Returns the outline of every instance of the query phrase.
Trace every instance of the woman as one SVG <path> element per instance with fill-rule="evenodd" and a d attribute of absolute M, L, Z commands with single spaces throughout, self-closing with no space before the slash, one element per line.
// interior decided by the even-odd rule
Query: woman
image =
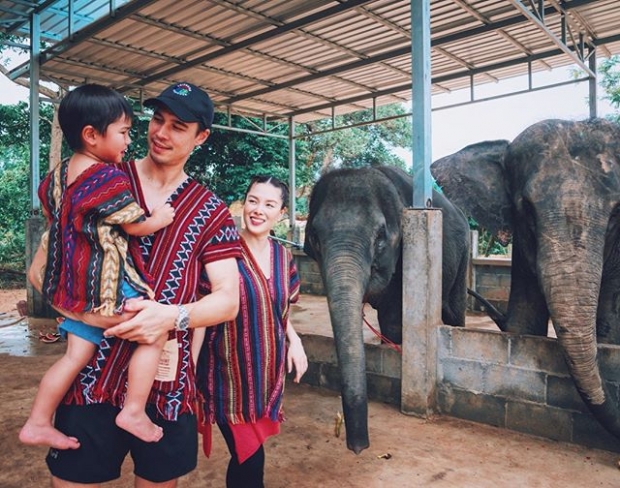
<path fill-rule="evenodd" d="M 240 310 L 237 319 L 207 330 L 198 365 L 198 383 L 204 397 L 205 424 L 202 428 L 205 454 L 210 455 L 210 423 L 217 423 L 226 441 L 231 455 L 226 478 L 227 488 L 250 487 L 263 487 L 264 457 L 263 444 L 266 438 L 279 432 L 280 423 L 283 419 L 282 402 L 285 374 L 295 369 L 294 381 L 298 382 L 307 369 L 308 363 L 301 341 L 289 321 L 289 304 L 297 301 L 299 293 L 299 278 L 291 253 L 280 244 L 269 238 L 271 231 L 285 211 L 285 203 L 288 199 L 288 188 L 284 183 L 270 176 L 259 176 L 252 179 L 246 192 L 243 210 L 244 227 L 241 232 L 242 259 L 238 261 L 240 276 Z M 205 293 L 210 286 L 205 283 Z"/>

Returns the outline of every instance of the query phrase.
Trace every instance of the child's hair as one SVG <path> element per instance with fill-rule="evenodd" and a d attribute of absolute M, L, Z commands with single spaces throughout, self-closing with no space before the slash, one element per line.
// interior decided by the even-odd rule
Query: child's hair
<path fill-rule="evenodd" d="M 76 88 L 67 94 L 61 101 L 58 112 L 59 122 L 64 136 L 72 151 L 82 149 L 83 144 L 82 137 L 82 130 L 89 125 L 104 136 L 108 126 L 123 117 L 127 117 L 131 121 L 133 117 L 133 111 L 129 103 L 122 95 L 110 88 L 96 84 L 86 84 Z"/>
<path fill-rule="evenodd" d="M 268 175 L 257 175 L 252 178 L 246 190 L 244 198 L 245 199 L 253 186 L 260 183 L 268 183 L 276 188 L 280 189 L 282 198 L 282 208 L 286 207 L 288 203 L 289 197 L 289 191 L 288 187 L 285 183 L 278 179 L 272 176 Z"/>

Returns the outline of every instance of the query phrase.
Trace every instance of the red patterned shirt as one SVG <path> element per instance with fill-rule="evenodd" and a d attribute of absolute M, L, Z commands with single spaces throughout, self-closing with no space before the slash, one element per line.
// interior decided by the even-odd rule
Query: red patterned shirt
<path fill-rule="evenodd" d="M 270 279 L 266 279 L 260 267 L 253 257 L 245 242 L 241 239 L 243 258 L 238 261 L 240 276 L 240 309 L 236 319 L 207 329 L 198 365 L 198 384 L 205 401 L 204 412 L 208 421 L 233 424 L 254 423 L 265 417 L 277 422 L 282 420 L 282 401 L 286 370 L 286 331 L 291 303 L 295 303 L 299 296 L 299 276 L 291 253 L 279 243 L 271 240 L 271 262 Z M 209 291 L 208 281 L 203 283 L 203 291 Z"/>
<path fill-rule="evenodd" d="M 224 259 L 240 257 L 239 239 L 236 227 L 226 206 L 216 195 L 189 177 L 170 197 L 169 202 L 175 209 L 175 218 L 172 224 L 154 234 L 140 239 L 147 270 L 154 279 L 155 297 L 159 302 L 169 304 L 194 302 L 197 298 L 199 278 L 206 264 Z M 66 396 L 64 402 L 70 404 L 110 403 L 121 407 L 125 399 L 128 363 L 135 345 L 129 342 L 112 338 L 103 338 L 98 352 L 78 376 Z M 168 420 L 176 420 L 180 413 L 195 413 L 196 390 L 194 369 L 190 349 L 192 329 L 183 332 L 175 331 L 170 333 L 170 338 L 177 338 L 179 355 L 175 380 L 166 382 L 156 380 L 151 391 L 148 402 L 155 405 L 159 413 Z M 135 161 L 121 166 L 129 175 L 133 192 L 143 209 L 147 209 L 139 181 Z"/>
<path fill-rule="evenodd" d="M 46 176 L 39 187 L 39 196 L 43 207 L 50 221 L 50 227 L 47 233 L 47 259 L 42 284 L 43 295 L 55 306 L 71 312 L 99 312 L 104 315 L 111 316 L 122 307 L 122 284 L 125 279 L 137 290 L 145 294 L 152 294 L 149 287 L 150 279 L 145 271 L 138 241 L 128 236 L 119 225 L 143 221 L 145 213 L 131 194 L 131 184 L 126 174 L 112 165 L 101 163 L 94 164 L 81 173 L 71 184 L 67 186 L 68 160 L 65 160 Z"/>

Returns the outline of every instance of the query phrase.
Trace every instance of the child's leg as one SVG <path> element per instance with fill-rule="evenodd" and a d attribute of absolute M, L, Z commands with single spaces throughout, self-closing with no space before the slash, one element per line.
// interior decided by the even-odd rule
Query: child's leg
<path fill-rule="evenodd" d="M 126 401 L 123 408 L 116 418 L 117 425 L 145 442 L 158 442 L 163 436 L 163 429 L 152 422 L 146 413 L 145 408 L 156 374 L 162 350 L 167 340 L 167 334 L 163 334 L 155 344 L 140 344 L 133 353 L 129 364 Z"/>
<path fill-rule="evenodd" d="M 67 436 L 53 427 L 52 419 L 56 409 L 75 378 L 92 357 L 95 351 L 96 347 L 93 343 L 72 334 L 68 334 L 67 350 L 63 356 L 47 370 L 40 383 L 29 418 L 21 430 L 19 436 L 20 441 L 29 445 L 44 445 L 60 449 L 77 449 L 80 445 L 76 438 Z"/>

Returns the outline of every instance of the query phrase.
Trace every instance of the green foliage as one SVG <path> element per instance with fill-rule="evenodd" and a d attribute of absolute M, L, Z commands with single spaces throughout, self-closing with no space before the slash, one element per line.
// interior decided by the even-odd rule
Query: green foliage
<path fill-rule="evenodd" d="M 609 58 L 603 59 L 599 65 L 600 83 L 606 94 L 604 99 L 608 100 L 613 107 L 620 110 L 620 56 L 614 56 Z M 608 118 L 620 124 L 620 113 L 616 113 L 608 116 Z"/>
<path fill-rule="evenodd" d="M 29 109 L 26 103 L 20 102 L 14 105 L 0 105 L 0 230 L 0 267 L 21 271 L 25 271 L 25 222 L 29 218 L 31 209 L 30 198 L 30 180 L 29 176 L 30 144 Z M 53 109 L 50 105 L 41 105 L 40 139 L 41 177 L 46 173 L 50 144 L 50 132 Z"/>
<path fill-rule="evenodd" d="M 0 267 L 12 269 L 18 271 L 25 271 L 25 223 L 30 213 L 29 193 L 25 190 L 29 187 L 28 153 L 24 154 L 24 148 L 17 148 L 13 146 L 5 147 L 0 146 L 0 159 L 2 163 L 2 171 L 0 171 L 0 227 L 2 231 L 0 235 Z"/>
<path fill-rule="evenodd" d="M 242 199 L 252 176 L 259 174 L 270 174 L 288 183 L 289 175 L 289 157 L 288 140 L 280 137 L 265 137 L 254 134 L 222 130 L 216 128 L 203 146 L 195 150 L 188 161 L 187 170 L 197 180 L 205 184 L 227 203 Z M 232 126 L 243 129 L 256 131 L 256 126 L 246 119 L 236 117 Z M 309 179 L 303 167 L 298 167 L 296 173 L 297 184 L 302 185 Z M 287 134 L 287 126 L 272 127 L 271 133 L 283 136 Z M 296 155 L 304 155 L 305 143 L 296 142 Z M 215 123 L 224 125 L 225 121 L 223 114 L 216 114 Z"/>
<path fill-rule="evenodd" d="M 393 104 L 377 108 L 377 118 L 393 118 L 382 123 L 362 125 L 333 132 L 322 132 L 331 129 L 331 119 L 326 119 L 317 121 L 303 126 L 303 134 L 308 136 L 307 141 L 308 146 L 305 164 L 314 180 L 323 172 L 334 167 L 360 167 L 386 165 L 394 165 L 404 168 L 404 161 L 399 157 L 393 154 L 391 150 L 397 147 L 405 148 L 411 146 L 412 132 L 410 117 L 405 117 L 406 112 L 402 104 Z M 366 123 L 372 119 L 372 110 L 364 110 L 336 117 L 336 127 L 346 127 Z"/>
<path fill-rule="evenodd" d="M 497 240 L 496 236 L 480 226 L 472 217 L 468 217 L 469 228 L 473 231 L 478 231 L 478 253 L 480 256 L 499 255 L 505 256 L 509 254 L 508 247 L 504 246 Z"/>

